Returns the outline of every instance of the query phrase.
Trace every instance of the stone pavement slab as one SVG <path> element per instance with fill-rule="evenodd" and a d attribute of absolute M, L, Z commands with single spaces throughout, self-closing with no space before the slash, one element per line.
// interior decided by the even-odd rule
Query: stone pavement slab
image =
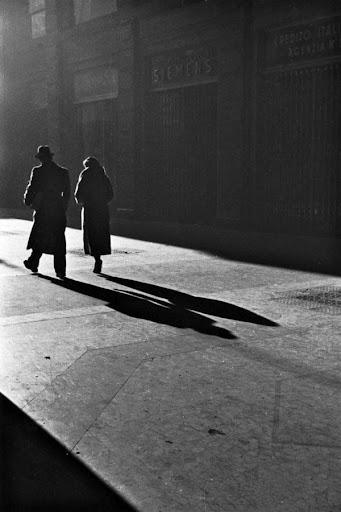
<path fill-rule="evenodd" d="M 341 512 L 341 365 L 340 278 L 230 261 L 196 251 L 112 236 L 113 255 L 105 257 L 103 275 L 91 274 L 92 261 L 82 255 L 82 240 L 80 231 L 68 229 L 68 279 L 64 282 L 54 278 L 51 258 L 43 256 L 39 274 L 30 274 L 22 265 L 30 222 L 8 218 L 0 220 L 0 391 L 21 408 L 30 420 L 41 426 L 114 490 L 120 493 L 141 512 L 252 512 Z"/>

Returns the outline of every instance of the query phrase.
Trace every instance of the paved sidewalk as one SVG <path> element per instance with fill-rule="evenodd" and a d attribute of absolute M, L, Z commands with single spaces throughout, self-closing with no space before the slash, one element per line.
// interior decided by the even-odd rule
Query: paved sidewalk
<path fill-rule="evenodd" d="M 83 256 L 81 231 L 67 229 L 68 263 L 66 282 L 55 279 L 51 257 L 44 255 L 38 274 L 31 274 L 22 266 L 30 222 L 8 218 L 0 220 L 0 333 L 0 391 L 36 424 L 42 427 L 140 512 L 340 512 L 341 508 L 341 278 L 235 262 L 190 250 L 112 236 L 113 255 L 104 257 L 103 275 L 93 275 L 91 258 Z M 97 508 L 92 502 L 90 510 L 120 510 L 124 508 Z"/>

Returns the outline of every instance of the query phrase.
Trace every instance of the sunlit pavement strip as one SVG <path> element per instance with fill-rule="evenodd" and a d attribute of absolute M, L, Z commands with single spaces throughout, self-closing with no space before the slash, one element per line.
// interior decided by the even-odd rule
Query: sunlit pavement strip
<path fill-rule="evenodd" d="M 56 319 L 61 318 L 71 318 L 97 314 L 101 313 L 105 313 L 111 311 L 110 307 L 102 306 L 92 306 L 94 307 L 75 308 L 67 310 L 57 311 L 52 311 L 44 313 L 35 313 L 23 315 L 19 315 L 6 317 L 0 317 L 0 325 L 4 326 L 7 325 L 19 324 L 24 323 L 37 322 Z"/>
<path fill-rule="evenodd" d="M 54 280 L 52 257 L 43 257 L 40 276 L 31 274 L 22 268 L 30 222 L 11 219 L 1 219 L 0 296 L 0 384 L 2 392 L 71 450 L 113 487 L 129 497 L 140 512 L 341 512 L 341 326 L 336 297 L 341 284 L 339 278 L 227 261 L 189 250 L 112 237 L 117 253 L 105 258 L 105 277 L 92 274 L 92 259 L 81 256 L 81 231 L 68 230 L 68 272 L 73 288 Z M 314 299 L 316 290 L 323 290 L 319 304 L 296 299 L 303 290 Z M 278 326 L 259 323 L 256 317 L 278 322 Z M 179 316 L 184 315 L 185 321 L 179 324 Z"/>

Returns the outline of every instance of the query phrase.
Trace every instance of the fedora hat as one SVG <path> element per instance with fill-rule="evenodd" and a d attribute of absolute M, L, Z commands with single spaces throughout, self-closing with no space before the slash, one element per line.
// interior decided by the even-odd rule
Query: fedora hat
<path fill-rule="evenodd" d="M 55 154 L 51 152 L 49 146 L 43 145 L 40 146 L 38 146 L 37 151 L 37 152 L 35 155 L 36 158 L 38 158 L 41 156 L 49 156 L 51 157 Z"/>

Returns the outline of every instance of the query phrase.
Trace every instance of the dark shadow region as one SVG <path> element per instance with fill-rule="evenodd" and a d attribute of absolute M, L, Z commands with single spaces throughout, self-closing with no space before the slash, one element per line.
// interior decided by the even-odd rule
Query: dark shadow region
<path fill-rule="evenodd" d="M 313 236 L 276 232 L 259 231 L 261 232 L 245 230 L 241 227 L 232 228 L 222 225 L 179 224 L 168 222 L 152 221 L 146 222 L 136 219 L 129 221 L 115 218 L 113 234 L 119 236 L 199 250 L 225 259 L 253 264 L 257 264 L 313 272 L 335 275 L 340 275 L 341 240 L 340 236 L 329 237 L 321 236 Z"/>
<path fill-rule="evenodd" d="M 270 326 L 279 325 L 274 322 L 240 307 L 220 301 L 196 297 L 173 290 L 131 280 L 122 279 L 103 274 L 106 279 L 129 286 L 136 288 L 146 293 L 139 293 L 135 291 L 116 289 L 108 289 L 71 279 L 61 280 L 39 274 L 41 278 L 47 279 L 58 285 L 82 294 L 99 299 L 107 303 L 107 306 L 125 315 L 175 327 L 183 329 L 189 328 L 203 334 L 217 336 L 226 339 L 236 339 L 235 335 L 225 328 L 217 326 L 214 320 L 204 315 L 208 314 L 225 318 Z M 160 295 L 165 301 L 146 294 Z"/>
<path fill-rule="evenodd" d="M 261 316 L 246 309 L 233 304 L 224 302 L 219 300 L 202 297 L 194 296 L 174 289 L 162 287 L 152 284 L 129 279 L 112 276 L 102 273 L 101 275 L 108 280 L 140 291 L 147 294 L 156 296 L 168 300 L 171 306 L 178 310 L 181 309 L 195 311 L 204 314 L 244 322 L 273 327 L 278 325 L 276 322 Z"/>
<path fill-rule="evenodd" d="M 166 301 L 161 301 L 146 295 L 133 292 L 116 289 L 112 290 L 68 278 L 62 281 L 55 278 L 37 274 L 42 278 L 47 279 L 58 285 L 68 289 L 104 301 L 108 307 L 128 316 L 183 329 L 188 328 L 192 329 L 203 334 L 217 336 L 226 339 L 233 339 L 236 337 L 229 331 L 216 325 L 212 319 L 200 314 L 181 307 L 171 304 Z"/>
<path fill-rule="evenodd" d="M 112 235 L 165 244 L 197 250 L 225 259 L 253 264 L 257 264 L 341 276 L 340 258 L 341 254 L 341 236 L 329 237 L 307 236 L 284 233 L 256 232 L 240 229 L 231 229 L 223 225 L 203 225 L 179 224 L 168 222 L 151 221 L 147 222 L 138 219 L 124 220 L 119 217 L 112 216 L 112 225 L 116 227 L 111 231 Z M 0 208 L 0 217 L 32 220 L 32 212 L 28 210 L 17 210 Z M 71 205 L 68 211 L 68 227 L 80 230 L 80 215 L 75 206 Z"/>
<path fill-rule="evenodd" d="M 129 504 L 95 475 L 70 452 L 60 444 L 9 400 L 0 393 L 0 446 L 1 450 L 0 489 L 0 511 L 5 512 L 64 512 L 89 511 L 132 512 L 138 512 L 135 508 Z"/>

